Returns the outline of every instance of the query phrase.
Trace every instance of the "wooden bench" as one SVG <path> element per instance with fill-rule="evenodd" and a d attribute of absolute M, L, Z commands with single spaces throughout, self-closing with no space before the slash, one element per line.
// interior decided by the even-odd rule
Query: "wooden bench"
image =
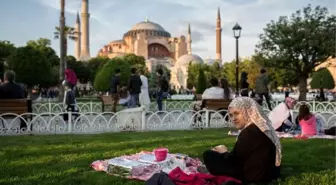
<path fill-rule="evenodd" d="M 216 111 L 223 110 L 223 109 L 228 110 L 229 104 L 230 104 L 232 100 L 218 99 L 204 99 L 206 100 L 202 100 L 202 104 L 201 108 L 203 109 L 204 108 L 208 110 Z"/>
<path fill-rule="evenodd" d="M 0 115 L 3 114 L 10 113 L 19 115 L 27 113 L 32 113 L 32 101 L 29 99 L 0 99 Z M 14 118 L 17 116 L 13 115 L 5 115 L 7 116 L 2 116 L 2 118 Z M 26 125 L 25 121 L 21 119 L 21 122 L 20 127 L 22 127 L 22 125 Z M 25 115 L 26 119 L 32 119 L 32 115 Z M 5 127 L 4 123 L 2 123 L 2 126 Z"/>
<path fill-rule="evenodd" d="M 229 104 L 230 104 L 232 100 L 218 99 L 204 99 L 203 101 L 202 99 L 201 110 L 205 109 L 209 111 L 215 111 L 228 110 Z M 211 120 L 211 114 L 214 112 L 201 112 L 201 114 L 207 113 L 209 115 L 205 115 L 207 116 L 209 120 L 207 121 Z M 226 116 L 227 112 L 225 111 L 218 113 L 220 114 L 224 117 Z M 201 118 L 199 117 L 194 119 L 195 123 L 196 122 L 198 118 L 199 121 Z M 230 119 L 227 117 L 224 119 L 227 121 Z"/>
<path fill-rule="evenodd" d="M 110 96 L 106 96 L 102 95 L 101 97 L 100 95 L 100 99 L 102 102 L 102 112 L 106 111 L 105 110 L 105 106 L 107 106 L 105 105 L 112 106 L 112 97 Z"/>

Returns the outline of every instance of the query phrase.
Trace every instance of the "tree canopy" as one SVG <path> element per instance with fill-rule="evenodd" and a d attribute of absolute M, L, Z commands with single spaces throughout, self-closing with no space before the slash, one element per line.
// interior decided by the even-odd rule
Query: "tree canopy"
<path fill-rule="evenodd" d="M 76 73 L 77 77 L 81 83 L 85 83 L 89 81 L 90 73 L 90 71 L 88 67 L 86 66 L 89 65 L 85 62 L 77 61 L 75 57 L 71 56 L 67 56 L 67 64 L 68 68 L 70 68 Z"/>
<path fill-rule="evenodd" d="M 335 82 L 332 75 L 331 75 L 330 71 L 326 68 L 320 68 L 320 69 L 313 73 L 312 79 L 310 83 L 311 88 L 314 89 L 333 89 L 335 86 Z"/>
<path fill-rule="evenodd" d="M 47 59 L 45 55 L 42 51 L 31 46 L 21 47 L 17 48 L 13 54 L 9 56 L 8 61 L 8 68 L 16 72 L 16 80 L 25 84 L 29 87 L 33 87 L 35 85 L 41 85 L 50 84 L 51 72 L 51 66 Z"/>
<path fill-rule="evenodd" d="M 51 48 L 51 42 L 49 39 L 45 38 L 40 38 L 37 40 L 31 40 L 27 42 L 27 46 L 30 46 L 35 48 L 39 50 L 45 54 L 47 59 L 51 65 L 52 66 L 59 66 L 60 59 L 59 58 L 56 53 L 54 49 Z"/>
<path fill-rule="evenodd" d="M 110 59 L 102 68 L 97 74 L 94 80 L 94 88 L 98 91 L 102 91 L 104 92 L 109 90 L 110 88 L 110 82 L 113 75 L 115 75 L 115 71 L 116 69 L 120 69 L 121 70 L 121 74 L 120 79 L 122 85 L 127 85 L 128 79 L 131 74 L 131 67 L 128 63 L 123 60 L 123 58 L 115 57 L 117 58 Z"/>
<path fill-rule="evenodd" d="M 5 67 L 5 62 L 10 55 L 14 52 L 16 48 L 15 48 L 14 44 L 10 43 L 12 42 L 6 41 L 0 41 L 0 79 L 2 79 L 4 73 Z"/>
<path fill-rule="evenodd" d="M 307 79 L 310 73 L 312 73 L 315 67 L 335 54 L 335 36 L 336 32 L 335 28 L 336 24 L 336 15 L 330 15 L 327 8 L 318 6 L 314 8 L 309 5 L 301 10 L 298 10 L 289 17 L 285 16 L 281 16 L 277 21 L 271 21 L 264 29 L 264 33 L 260 35 L 260 41 L 257 45 L 256 50 L 258 56 L 262 57 L 258 59 L 264 59 L 263 61 L 259 61 L 264 64 L 264 66 L 277 68 L 295 72 L 299 78 L 300 92 L 299 100 L 305 100 L 306 98 Z"/>

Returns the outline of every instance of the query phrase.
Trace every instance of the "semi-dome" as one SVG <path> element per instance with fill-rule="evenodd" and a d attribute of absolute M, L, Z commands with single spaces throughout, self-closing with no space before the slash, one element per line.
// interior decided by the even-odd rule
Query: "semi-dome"
<path fill-rule="evenodd" d="M 152 22 L 147 19 L 146 20 L 138 23 L 134 26 L 128 32 L 124 34 L 124 37 L 129 36 L 133 36 L 135 37 L 138 33 L 142 33 L 145 32 L 146 34 L 146 36 L 152 36 L 169 37 L 167 38 L 171 37 L 170 33 L 165 30 L 162 26 L 156 23 Z"/>
<path fill-rule="evenodd" d="M 185 55 L 184 55 L 178 58 L 178 59 L 176 64 L 180 66 L 188 66 L 191 61 L 192 63 L 193 64 L 202 64 L 204 63 L 203 59 L 199 56 L 194 54 L 187 54 Z"/>

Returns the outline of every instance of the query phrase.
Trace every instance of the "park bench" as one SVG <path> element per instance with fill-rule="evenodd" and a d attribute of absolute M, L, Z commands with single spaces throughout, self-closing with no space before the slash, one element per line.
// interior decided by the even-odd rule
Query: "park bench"
<path fill-rule="evenodd" d="M 27 113 L 32 113 L 32 101 L 29 99 L 1 99 L 0 102 L 0 115 L 9 113 L 13 114 L 17 114 L 15 115 L 10 115 L 1 116 L 2 118 L 3 119 L 12 119 L 18 116 L 15 116 L 17 115 L 21 115 Z M 32 114 L 30 114 L 23 116 L 20 120 L 20 126 L 21 128 L 24 124 L 25 126 L 28 119 L 32 119 Z M 1 121 L 4 129 L 5 127 L 5 126 L 2 119 Z"/>
<path fill-rule="evenodd" d="M 110 96 L 106 96 L 102 95 L 101 97 L 100 95 L 100 99 L 102 102 L 102 112 L 106 111 L 105 110 L 105 106 L 112 106 L 112 97 Z"/>
<path fill-rule="evenodd" d="M 211 114 L 213 114 L 212 110 L 213 111 L 217 111 L 226 110 L 219 113 L 224 117 L 226 116 L 229 105 L 230 104 L 232 100 L 220 99 L 204 99 L 203 101 L 202 99 L 201 110 L 207 110 L 205 112 L 203 111 L 201 112 L 201 116 L 199 117 L 198 118 L 199 121 L 204 113 L 205 114 L 207 115 L 204 115 L 208 118 L 208 122 L 210 122 L 211 118 Z M 230 118 L 226 117 L 225 120 L 228 121 L 229 119 Z M 196 116 L 195 119 L 196 122 L 197 120 Z"/>

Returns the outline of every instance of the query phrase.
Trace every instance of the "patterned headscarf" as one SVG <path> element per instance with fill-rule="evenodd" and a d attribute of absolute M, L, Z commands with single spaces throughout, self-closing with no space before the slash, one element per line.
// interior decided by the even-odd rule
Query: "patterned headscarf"
<path fill-rule="evenodd" d="M 243 113 L 245 118 L 247 118 L 247 124 L 245 128 L 249 125 L 251 124 L 255 124 L 267 137 L 269 137 L 276 147 L 276 166 L 280 166 L 281 162 L 281 145 L 279 139 L 276 134 L 271 122 L 268 118 L 263 111 L 261 107 L 257 102 L 252 99 L 248 97 L 238 97 L 234 99 L 233 99 L 229 106 L 229 108 L 235 108 L 240 109 Z"/>
<path fill-rule="evenodd" d="M 286 97 L 285 102 L 285 103 L 289 109 L 293 109 L 296 104 L 297 103 L 295 99 L 291 97 Z"/>

